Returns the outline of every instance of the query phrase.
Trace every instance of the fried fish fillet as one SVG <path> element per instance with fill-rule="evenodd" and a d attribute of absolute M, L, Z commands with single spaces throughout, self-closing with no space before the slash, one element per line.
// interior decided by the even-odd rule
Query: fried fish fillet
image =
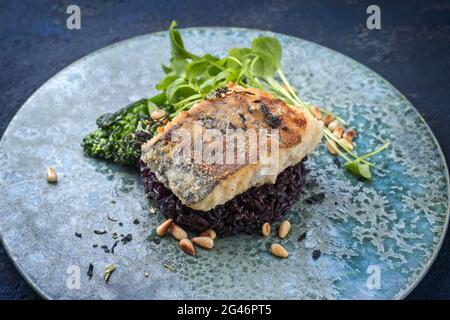
<path fill-rule="evenodd" d="M 195 105 L 189 111 L 181 113 L 165 126 L 163 131 L 142 146 L 142 159 L 159 180 L 177 196 L 183 204 L 196 210 L 207 211 L 231 199 L 250 188 L 268 183 L 275 183 L 278 174 L 288 167 L 298 163 L 315 148 L 322 138 L 323 123 L 298 108 L 291 106 L 263 91 L 251 88 L 244 88 L 230 84 L 227 88 L 216 91 L 214 95 Z"/>

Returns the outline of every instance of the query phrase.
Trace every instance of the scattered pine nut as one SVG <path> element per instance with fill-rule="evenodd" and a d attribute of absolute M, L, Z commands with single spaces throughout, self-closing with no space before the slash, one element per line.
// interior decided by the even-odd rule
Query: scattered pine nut
<path fill-rule="evenodd" d="M 333 135 L 338 139 L 340 139 L 342 137 L 343 133 L 343 128 L 341 126 L 337 127 L 333 132 Z"/>
<path fill-rule="evenodd" d="M 156 232 L 159 237 L 162 237 L 166 235 L 173 222 L 173 219 L 169 219 L 165 221 L 162 224 L 157 227 Z"/>
<path fill-rule="evenodd" d="M 208 229 L 204 231 L 200 234 L 200 237 L 208 237 L 212 239 L 213 241 L 216 237 L 216 232 L 212 229 Z"/>
<path fill-rule="evenodd" d="M 323 116 L 323 121 L 325 125 L 326 126 L 327 126 L 335 119 L 334 115 L 330 114 L 327 114 L 324 118 Z"/>
<path fill-rule="evenodd" d="M 289 254 L 288 253 L 288 252 L 284 247 L 279 244 L 273 243 L 275 244 L 272 244 L 270 249 L 272 254 L 275 256 L 282 258 L 287 258 Z"/>
<path fill-rule="evenodd" d="M 151 113 L 151 118 L 156 121 L 157 120 L 158 120 L 164 117 L 165 115 L 165 111 L 160 109 L 156 110 Z"/>
<path fill-rule="evenodd" d="M 349 150 L 350 150 L 350 151 L 354 149 L 354 148 L 353 144 L 349 141 L 343 138 L 341 138 L 340 140 L 339 138 L 339 143 L 343 145 Z"/>
<path fill-rule="evenodd" d="M 170 231 L 173 237 L 178 240 L 187 239 L 188 237 L 188 235 L 186 231 L 185 231 L 180 227 L 174 223 L 173 223 L 170 228 Z"/>
<path fill-rule="evenodd" d="M 262 229 L 262 235 L 266 237 L 270 235 L 271 228 L 270 224 L 266 222 L 266 223 L 263 224 Z"/>
<path fill-rule="evenodd" d="M 56 183 L 57 181 L 57 174 L 55 170 L 50 166 L 48 166 L 47 169 L 47 181 L 50 183 Z"/>
<path fill-rule="evenodd" d="M 192 256 L 196 255 L 195 254 L 195 249 L 191 241 L 190 240 L 185 238 L 186 239 L 181 239 L 179 242 L 179 246 L 183 251 Z"/>
<path fill-rule="evenodd" d="M 319 108 L 316 106 L 312 106 L 310 109 L 311 112 L 316 119 L 321 120 L 322 118 L 322 114 L 320 108 Z"/>
<path fill-rule="evenodd" d="M 356 131 L 353 129 L 348 129 L 350 130 L 346 130 L 343 135 L 344 136 L 342 137 L 350 142 L 356 137 Z"/>
<path fill-rule="evenodd" d="M 337 155 L 337 148 L 338 148 L 336 144 L 333 140 L 327 140 L 326 143 L 327 148 L 330 153 L 330 154 L 335 155 Z"/>
<path fill-rule="evenodd" d="M 291 228 L 291 225 L 289 221 L 287 219 L 280 224 L 279 231 L 279 237 L 282 239 L 284 239 L 287 235 L 289 232 Z"/>
<path fill-rule="evenodd" d="M 206 249 L 210 249 L 213 248 L 214 244 L 214 241 L 209 237 L 194 237 L 193 239 L 192 237 L 192 242 L 197 245 L 201 247 Z"/>
<path fill-rule="evenodd" d="M 328 124 L 328 129 L 331 131 L 333 131 L 339 127 L 340 125 L 341 127 L 340 121 L 337 119 L 336 119 L 332 121 Z"/>

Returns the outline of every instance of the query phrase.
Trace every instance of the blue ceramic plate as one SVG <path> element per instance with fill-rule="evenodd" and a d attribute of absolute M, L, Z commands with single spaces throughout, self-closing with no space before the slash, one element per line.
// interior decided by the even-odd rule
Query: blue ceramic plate
<path fill-rule="evenodd" d="M 230 28 L 196 28 L 183 30 L 186 45 L 195 52 L 225 54 L 228 47 L 247 46 L 258 35 L 275 35 L 283 45 L 283 63 L 286 74 L 304 99 L 331 110 L 344 118 L 362 134 L 356 141 L 360 153 L 380 145 L 386 140 L 392 141 L 392 147 L 373 159 L 379 168 L 373 181 L 360 181 L 340 168 L 321 144 L 308 161 L 307 191 L 287 215 L 293 226 L 291 234 L 283 243 L 290 253 L 289 259 L 281 260 L 270 255 L 266 246 L 278 239 L 244 235 L 217 240 L 212 251 L 199 250 L 196 258 L 180 252 L 176 241 L 167 236 L 158 244 L 150 235 L 163 218 L 151 208 L 145 197 L 139 176 L 135 171 L 85 157 L 80 146 L 83 136 L 94 128 L 97 117 L 145 96 L 154 94 L 154 85 L 163 75 L 160 65 L 168 61 L 170 48 L 167 32 L 151 34 L 124 41 L 95 52 L 65 68 L 48 81 L 28 99 L 6 130 L 0 145 L 0 228 L 3 244 L 20 271 L 33 287 L 45 297 L 57 299 L 79 298 L 202 299 L 222 298 L 261 299 L 386 299 L 401 298 L 408 294 L 426 273 L 438 251 L 447 227 L 449 203 L 449 178 L 443 155 L 430 129 L 405 97 L 378 75 L 355 61 L 327 48 L 297 38 L 260 31 Z M 114 233 L 133 236 L 129 243 L 116 245 L 114 254 L 104 252 L 101 245 L 112 246 Z M 45 170 L 51 164 L 60 175 L 56 186 L 46 183 Z M 103 268 L 111 262 L 118 266 L 107 284 L 102 278 Z M 318 194 L 325 195 L 321 201 L 309 205 L 305 199 Z M 94 266 L 92 280 L 86 274 L 90 262 Z M 315 250 L 322 252 L 318 260 L 312 257 Z M 93 230 L 108 231 L 105 235 L 94 234 Z M 306 238 L 298 242 L 298 237 L 306 231 Z"/>

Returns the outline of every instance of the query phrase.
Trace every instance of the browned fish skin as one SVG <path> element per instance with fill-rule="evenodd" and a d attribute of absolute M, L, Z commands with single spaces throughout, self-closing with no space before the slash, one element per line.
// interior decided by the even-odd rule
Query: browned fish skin
<path fill-rule="evenodd" d="M 190 110 L 179 115 L 166 125 L 163 131 L 143 146 L 142 159 L 165 186 L 169 188 L 188 206 L 199 202 L 205 198 L 217 185 L 245 167 L 255 166 L 255 164 L 206 164 L 183 161 L 172 154 L 175 143 L 171 139 L 174 131 L 181 128 L 187 130 L 193 134 L 194 123 L 201 124 L 202 129 L 216 129 L 226 136 L 229 129 L 240 129 L 245 132 L 251 129 L 255 130 L 264 129 L 279 129 L 279 149 L 288 149 L 301 143 L 309 120 L 299 109 L 287 105 L 281 100 L 273 98 L 270 94 L 253 88 L 243 88 L 231 85 L 226 89 L 218 92 L 214 95 L 196 105 Z M 247 159 L 248 148 L 244 147 Z M 175 167 L 177 172 L 173 172 Z"/>

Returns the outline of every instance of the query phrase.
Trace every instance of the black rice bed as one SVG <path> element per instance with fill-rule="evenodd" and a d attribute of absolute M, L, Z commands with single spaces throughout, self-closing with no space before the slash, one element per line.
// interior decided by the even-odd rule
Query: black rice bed
<path fill-rule="evenodd" d="M 278 177 L 275 184 L 267 184 L 252 188 L 223 204 L 216 207 L 206 212 L 192 209 L 182 204 L 180 200 L 156 178 L 155 174 L 148 168 L 144 162 L 140 161 L 140 170 L 147 196 L 153 200 L 159 210 L 165 217 L 174 219 L 175 223 L 190 231 L 201 232 L 209 228 L 214 229 L 219 236 L 233 235 L 241 233 L 249 234 L 261 231 L 262 225 L 266 222 L 272 223 L 281 219 L 288 210 L 298 198 L 303 182 L 304 167 L 303 162 L 285 169 Z"/>

